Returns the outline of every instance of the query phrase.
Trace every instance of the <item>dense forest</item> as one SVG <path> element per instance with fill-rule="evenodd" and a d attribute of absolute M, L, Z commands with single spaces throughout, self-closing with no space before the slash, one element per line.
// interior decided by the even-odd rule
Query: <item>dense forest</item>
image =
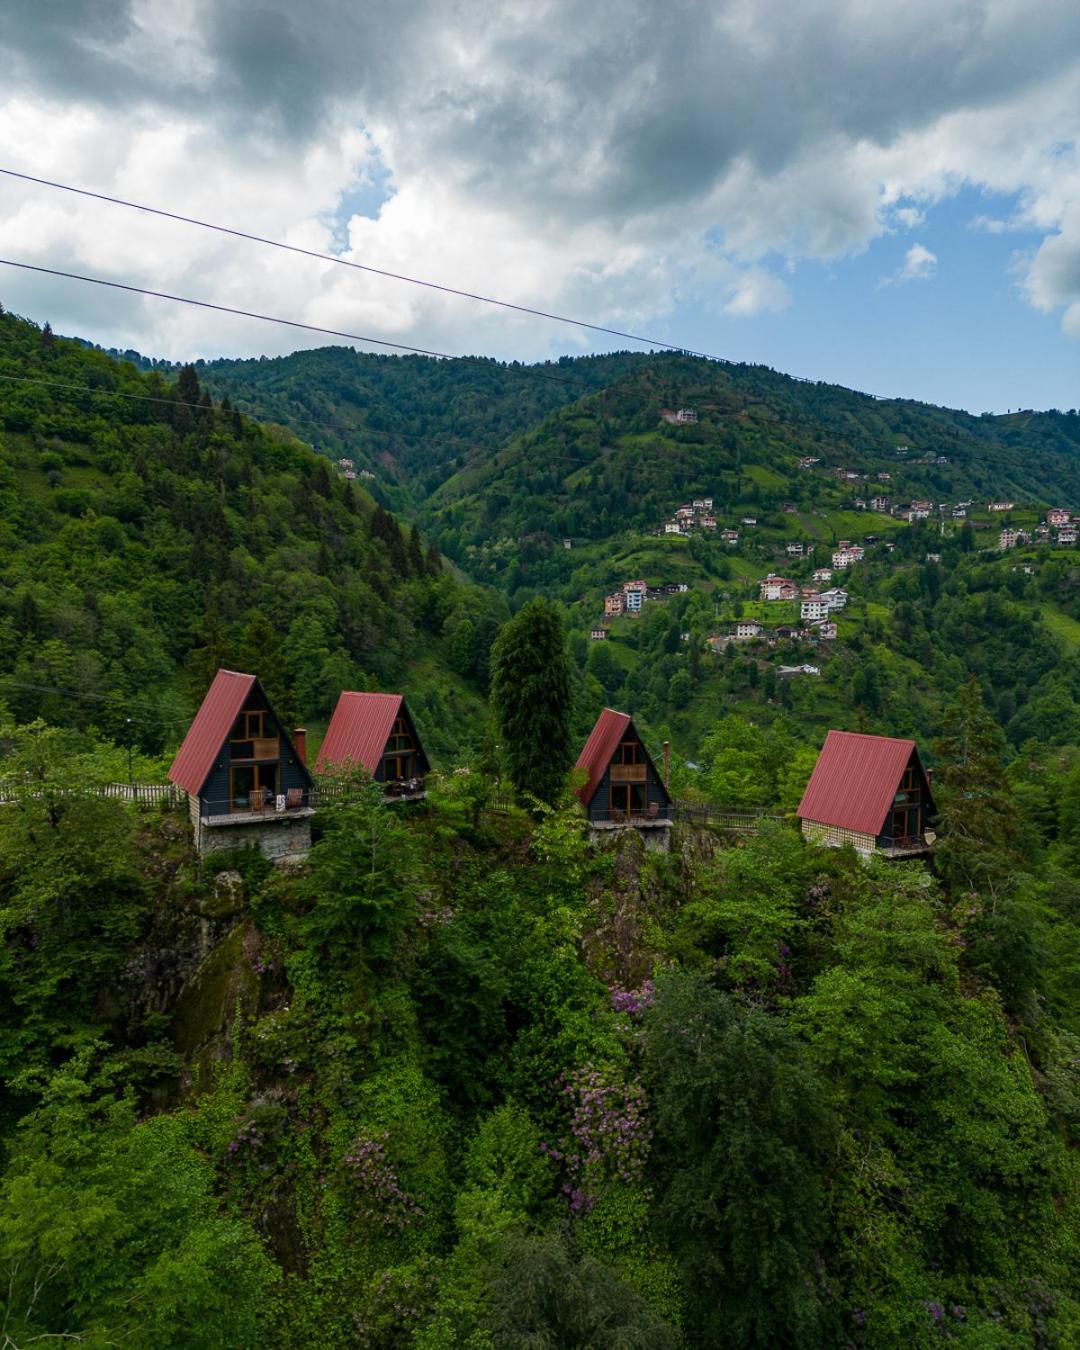
<path fill-rule="evenodd" d="M 506 611 L 502 601 L 454 578 L 433 549 L 283 428 L 264 428 L 207 395 L 191 367 L 170 384 L 6 314 L 0 323 L 0 698 L 22 723 L 39 716 L 57 724 L 97 729 L 152 756 L 173 747 L 218 665 L 257 669 L 286 717 L 325 720 L 341 689 L 388 682 L 409 692 L 428 723 L 434 748 L 458 751 L 475 724 L 486 652 L 476 649 L 480 683 L 460 681 L 441 660 L 444 627 L 466 620 L 489 643 Z"/>
<path fill-rule="evenodd" d="M 58 1338 L 89 1346 L 650 1347 L 1074 1347 L 1080 1337 L 1080 574 L 1074 550 L 1048 538 L 1001 551 L 997 517 L 906 522 L 854 510 L 833 465 L 892 475 L 889 495 L 1017 497 L 1001 521 L 1033 524 L 1045 505 L 1076 500 L 1075 415 L 980 419 L 673 357 L 599 360 L 593 393 L 513 395 L 505 382 L 535 378 L 489 362 L 463 391 L 452 363 L 355 357 L 372 403 L 421 449 L 366 492 L 336 471 L 337 449 L 367 464 L 364 439 L 318 455 L 295 412 L 331 413 L 316 376 L 338 353 L 234 364 L 253 378 L 243 402 L 220 366 L 140 369 L 0 312 L 0 1327 L 12 1348 Z M 359 779 L 321 799 L 306 860 L 276 868 L 252 848 L 198 858 L 183 808 L 128 804 L 99 790 L 129 777 L 158 782 L 217 666 L 256 671 L 283 719 L 310 723 L 313 748 L 341 688 L 403 690 L 435 766 L 424 802 L 396 805 Z M 807 844 L 790 821 L 829 726 L 914 737 L 934 774 L 937 840 L 931 858 L 892 864 Z M 647 851 L 634 829 L 591 840 L 567 768 L 605 701 L 632 711 L 653 754 L 670 738 L 675 795 L 779 816 L 748 838 L 676 820 L 669 852 Z M 758 579 L 776 567 L 805 582 L 839 537 L 876 536 L 850 575 L 836 639 L 714 644 L 739 616 L 799 617 L 758 600 Z M 682 499 L 701 492 L 729 519 L 760 518 L 735 544 L 652 533 Z M 631 576 L 686 584 L 590 640 L 605 591 Z M 438 440 L 456 427 L 451 475 L 434 474 Z M 660 424 L 659 409 L 690 404 L 696 426 Z M 254 421 L 259 370 L 280 404 Z M 789 559 L 791 539 L 819 550 Z"/>

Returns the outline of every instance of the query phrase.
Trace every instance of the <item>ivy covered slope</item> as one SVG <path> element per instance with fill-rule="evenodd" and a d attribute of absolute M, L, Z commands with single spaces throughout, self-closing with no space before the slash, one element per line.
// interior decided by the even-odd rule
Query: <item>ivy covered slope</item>
<path fill-rule="evenodd" d="M 6 313 L 0 315 L 0 513 L 0 699 L 22 723 L 38 716 L 58 725 L 95 726 L 122 744 L 132 740 L 149 753 L 175 745 L 218 664 L 257 670 L 286 716 L 325 721 L 341 688 L 395 687 L 409 694 L 434 752 L 455 751 L 474 724 L 485 672 L 456 676 L 442 660 L 448 620 L 493 633 L 504 613 L 501 602 L 455 580 L 433 551 L 282 428 L 264 428 L 209 398 L 189 368 L 172 385 Z"/>
<path fill-rule="evenodd" d="M 326 810 L 306 867 L 282 872 L 245 853 L 200 865 L 190 852 L 185 817 L 73 794 L 64 737 L 0 726 L 6 771 L 34 789 L 0 809 L 0 1319 L 12 1346 L 56 1338 L 95 1347 L 416 1347 L 420 1350 L 835 1347 L 1070 1350 L 1080 1342 L 1080 1002 L 1078 998 L 1080 778 L 1074 755 L 1026 769 L 1012 786 L 976 689 L 968 689 L 945 721 L 936 783 L 941 814 L 936 873 L 813 848 L 785 826 L 735 846 L 678 825 L 672 854 L 646 854 L 633 830 L 611 851 L 588 846 L 579 810 L 559 803 L 539 820 L 479 813 L 489 785 L 451 774 L 420 812 L 403 812 L 370 787 Z"/>

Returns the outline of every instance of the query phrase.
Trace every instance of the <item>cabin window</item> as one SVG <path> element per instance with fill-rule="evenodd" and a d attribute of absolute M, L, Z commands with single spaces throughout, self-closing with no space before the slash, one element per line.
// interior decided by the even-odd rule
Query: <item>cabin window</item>
<path fill-rule="evenodd" d="M 609 799 L 610 811 L 613 818 L 639 816 L 647 813 L 647 796 L 644 784 L 628 782 L 616 782 L 611 784 Z"/>
<path fill-rule="evenodd" d="M 643 747 L 635 740 L 625 740 L 617 748 L 611 762 L 615 764 L 622 764 L 631 765 L 645 762 Z"/>
<path fill-rule="evenodd" d="M 407 721 L 402 717 L 398 717 L 395 721 L 386 745 L 385 753 L 400 751 L 411 751 L 416 748 Z"/>
<path fill-rule="evenodd" d="M 267 710 L 257 709 L 243 711 L 237 719 L 230 736 L 230 740 L 245 742 L 263 738 L 267 735 L 266 722 L 268 715 Z"/>

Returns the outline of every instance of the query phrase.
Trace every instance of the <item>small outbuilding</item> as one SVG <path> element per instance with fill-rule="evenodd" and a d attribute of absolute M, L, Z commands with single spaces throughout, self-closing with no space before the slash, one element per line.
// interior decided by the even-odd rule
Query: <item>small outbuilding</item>
<path fill-rule="evenodd" d="M 340 695 L 317 758 L 316 773 L 363 766 L 377 783 L 383 784 L 388 798 L 419 798 L 424 796 L 424 780 L 431 767 L 402 694 L 346 691 Z"/>
<path fill-rule="evenodd" d="M 202 854 L 233 848 L 256 846 L 273 859 L 304 855 L 310 847 L 311 777 L 306 765 L 306 732 L 297 729 L 290 738 L 255 675 L 219 668 L 168 773 L 169 779 L 186 790 L 197 850 Z"/>
<path fill-rule="evenodd" d="M 663 830 L 665 835 L 671 824 L 672 804 L 668 791 L 629 715 L 612 709 L 603 709 L 577 761 L 577 768 L 587 770 L 587 780 L 577 792 L 593 829 L 606 830 L 628 827 Z"/>
<path fill-rule="evenodd" d="M 935 838 L 929 827 L 935 814 L 929 775 L 924 770 L 914 740 L 830 730 L 796 813 L 804 835 L 818 844 L 837 847 L 849 845 L 865 855 L 878 854 L 888 857 L 909 857 L 928 852 Z"/>

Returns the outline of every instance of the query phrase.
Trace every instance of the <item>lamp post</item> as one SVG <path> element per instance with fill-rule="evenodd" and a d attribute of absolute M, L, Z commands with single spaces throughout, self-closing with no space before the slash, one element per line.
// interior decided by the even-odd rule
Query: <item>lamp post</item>
<path fill-rule="evenodd" d="M 127 726 L 127 748 L 128 768 L 129 786 L 133 787 L 132 758 L 132 731 L 133 719 L 129 717 L 124 719 Z"/>

